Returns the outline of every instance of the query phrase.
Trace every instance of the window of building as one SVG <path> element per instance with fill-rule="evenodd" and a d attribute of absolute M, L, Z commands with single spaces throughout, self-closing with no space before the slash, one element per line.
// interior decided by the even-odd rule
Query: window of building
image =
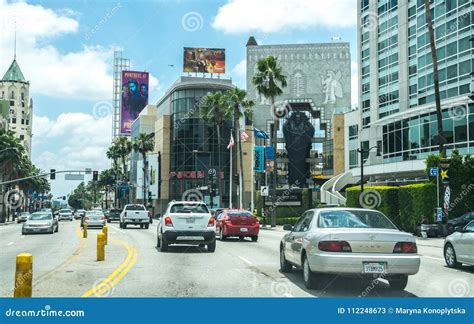
<path fill-rule="evenodd" d="M 11 123 L 16 123 L 16 121 L 17 123 L 16 118 L 12 118 L 11 121 Z"/>
<path fill-rule="evenodd" d="M 358 137 L 358 125 L 356 124 L 357 125 L 353 125 L 349 126 L 349 140 L 353 139 L 357 139 Z"/>
<path fill-rule="evenodd" d="M 10 106 L 14 106 L 15 102 L 12 100 L 10 100 L 9 104 L 10 102 Z"/>
<path fill-rule="evenodd" d="M 14 100 L 15 98 L 14 91 L 11 91 L 10 98 L 10 99 Z"/>
<path fill-rule="evenodd" d="M 20 140 L 24 140 L 24 135 L 20 135 Z"/>
<path fill-rule="evenodd" d="M 25 95 L 22 91 L 21 96 L 21 100 L 25 100 Z"/>

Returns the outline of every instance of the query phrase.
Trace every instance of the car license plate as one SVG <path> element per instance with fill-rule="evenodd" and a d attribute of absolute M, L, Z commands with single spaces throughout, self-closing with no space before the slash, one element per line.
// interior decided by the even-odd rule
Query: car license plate
<path fill-rule="evenodd" d="M 248 229 L 246 228 L 240 228 L 240 231 L 243 232 L 248 232 Z"/>
<path fill-rule="evenodd" d="M 195 219 L 193 218 L 186 218 L 186 222 L 190 224 L 194 223 L 195 221 Z"/>
<path fill-rule="evenodd" d="M 385 273 L 385 263 L 381 262 L 374 262 L 368 263 L 370 262 L 364 262 L 363 265 L 363 272 L 366 273 Z"/>
<path fill-rule="evenodd" d="M 33 232 L 38 232 L 41 230 L 38 228 L 33 228 Z"/>

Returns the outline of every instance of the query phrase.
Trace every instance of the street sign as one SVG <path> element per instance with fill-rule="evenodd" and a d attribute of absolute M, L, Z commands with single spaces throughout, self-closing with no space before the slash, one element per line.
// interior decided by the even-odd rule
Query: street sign
<path fill-rule="evenodd" d="M 85 168 L 85 174 L 91 174 L 92 173 L 92 169 L 90 168 Z"/>
<path fill-rule="evenodd" d="M 215 176 L 217 173 L 216 169 L 213 168 L 208 170 L 208 174 L 211 176 Z"/>
<path fill-rule="evenodd" d="M 430 176 L 434 176 L 432 177 L 438 176 L 438 168 L 436 167 L 434 167 L 430 169 Z"/>
<path fill-rule="evenodd" d="M 437 222 L 441 222 L 442 220 L 443 215 L 442 212 L 442 208 L 438 207 L 437 209 L 436 207 L 437 221 Z"/>
<path fill-rule="evenodd" d="M 260 192 L 261 190 L 261 195 L 262 197 L 266 197 L 269 196 L 269 186 L 261 186 Z"/>
<path fill-rule="evenodd" d="M 84 179 L 84 175 L 80 174 L 65 174 L 65 180 L 79 181 L 83 181 Z"/>

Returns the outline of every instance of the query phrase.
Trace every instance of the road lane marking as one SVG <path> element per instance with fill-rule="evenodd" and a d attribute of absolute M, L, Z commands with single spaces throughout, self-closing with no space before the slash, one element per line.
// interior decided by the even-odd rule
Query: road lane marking
<path fill-rule="evenodd" d="M 238 256 L 240 259 L 249 265 L 253 264 L 251 263 L 253 262 L 251 262 L 245 258 L 240 256 Z"/>
<path fill-rule="evenodd" d="M 420 255 L 423 257 L 436 260 L 441 261 L 445 261 L 443 258 L 431 257 L 432 256 Z"/>
<path fill-rule="evenodd" d="M 105 279 L 82 295 L 82 297 L 90 297 L 92 294 L 95 297 L 100 297 L 109 290 L 113 288 L 129 271 L 135 264 L 137 260 L 138 254 L 137 250 L 133 247 L 126 243 L 121 241 L 114 240 L 112 243 L 118 243 L 127 249 L 128 254 L 125 260 L 119 266 L 116 270 Z"/>
<path fill-rule="evenodd" d="M 9 246 L 10 246 L 14 244 L 14 242 L 10 242 L 6 245 Z"/>
<path fill-rule="evenodd" d="M 125 234 L 125 231 L 122 230 L 114 226 L 110 225 L 110 229 L 111 228 L 116 231 L 121 232 L 119 233 Z"/>

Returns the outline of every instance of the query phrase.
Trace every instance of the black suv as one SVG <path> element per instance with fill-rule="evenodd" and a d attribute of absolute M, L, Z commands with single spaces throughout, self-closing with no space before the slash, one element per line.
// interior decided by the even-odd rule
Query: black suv
<path fill-rule="evenodd" d="M 110 209 L 109 214 L 107 217 L 107 222 L 110 223 L 112 221 L 116 221 L 120 222 L 120 218 L 121 210 L 117 209 Z"/>
<path fill-rule="evenodd" d="M 453 233 L 457 228 L 461 228 L 468 224 L 471 220 L 474 220 L 474 212 L 471 211 L 466 213 L 459 217 L 448 220 L 446 224 L 448 229 L 449 233 Z"/>

